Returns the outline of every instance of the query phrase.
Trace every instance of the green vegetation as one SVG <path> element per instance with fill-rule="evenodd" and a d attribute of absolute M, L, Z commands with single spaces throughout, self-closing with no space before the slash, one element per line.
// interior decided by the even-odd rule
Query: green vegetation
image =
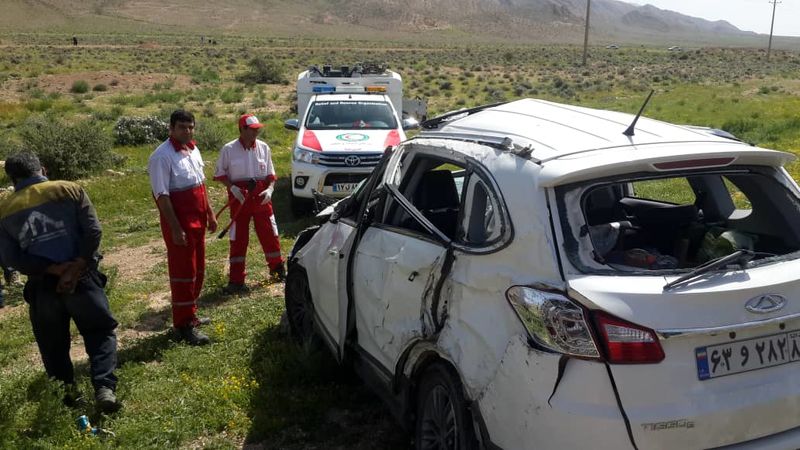
<path fill-rule="evenodd" d="M 255 57 L 249 61 L 249 70 L 240 76 L 239 80 L 245 83 L 272 84 L 286 84 L 288 81 L 284 73 L 285 70 L 280 63 L 274 60 L 261 57 Z"/>
<path fill-rule="evenodd" d="M 164 141 L 168 136 L 169 132 L 168 127 L 168 122 L 152 116 L 146 117 L 122 117 L 118 118 L 113 130 L 116 144 L 126 146 L 130 146 L 148 144 L 153 144 Z"/>
<path fill-rule="evenodd" d="M 87 93 L 89 90 L 89 85 L 86 81 L 82 80 L 76 80 L 72 85 L 70 89 L 70 92 L 80 94 Z"/>
<path fill-rule="evenodd" d="M 426 97 L 430 115 L 491 102 L 529 97 L 635 113 L 651 87 L 657 91 L 644 115 L 669 121 L 722 128 L 761 146 L 800 154 L 800 83 L 797 79 L 800 54 L 776 51 L 768 64 L 759 50 L 702 48 L 677 54 L 654 48 L 591 49 L 590 66 L 580 67 L 580 48 L 566 46 L 458 45 L 422 43 L 409 48 L 369 41 L 262 38 L 227 38 L 214 46 L 186 43 L 186 38 L 165 33 L 144 36 L 116 34 L 80 37 L 97 46 L 68 47 L 69 35 L 19 34 L 0 36 L 6 46 L 0 54 L 0 155 L 21 147 L 54 154 L 46 163 L 56 177 L 78 177 L 89 193 L 104 225 L 105 268 L 111 276 L 110 299 L 120 324 L 120 396 L 126 407 L 116 415 L 100 418 L 91 407 L 71 411 L 60 404 L 58 387 L 44 379 L 19 287 L 10 289 L 7 308 L 0 311 L 0 448 L 239 448 L 245 442 L 272 448 L 406 448 L 407 441 L 378 400 L 323 353 L 295 346 L 281 331 L 282 288 L 264 283 L 266 265 L 253 236 L 248 261 L 253 293 L 241 298 L 223 298 L 218 292 L 226 282 L 227 240 L 208 239 L 208 273 L 200 309 L 214 320 L 207 330 L 217 343 L 201 349 L 178 346 L 169 339 L 169 306 L 164 250 L 146 171 L 147 158 L 163 135 L 163 124 L 172 110 L 182 106 L 197 116 L 196 136 L 210 179 L 220 146 L 237 136 L 236 119 L 244 112 L 256 113 L 266 126 L 263 136 L 272 148 L 279 179 L 274 200 L 284 253 L 289 251 L 295 235 L 315 219 L 295 219 L 289 211 L 290 153 L 295 134 L 283 128 L 283 121 L 293 116 L 293 85 L 284 83 L 312 64 L 382 61 L 404 76 L 407 97 Z M 94 422 L 117 433 L 103 440 L 77 434 L 73 420 L 86 411 Z M 217 209 L 225 203 L 224 188 L 210 181 L 210 199 Z M 86 359 L 79 359 L 77 367 L 82 390 L 90 394 Z M 82 94 L 71 95 L 74 80 L 83 80 L 88 88 Z M 793 163 L 788 169 L 798 179 L 800 167 Z M 652 195 L 668 192 L 657 185 Z M 99 169 L 114 166 L 116 174 Z"/>
<path fill-rule="evenodd" d="M 103 170 L 118 166 L 122 161 L 122 157 L 112 152 L 111 139 L 103 129 L 87 120 L 81 120 L 76 123 L 68 123 L 52 115 L 31 116 L 19 131 L 22 144 L 17 146 L 18 150 L 32 151 L 37 154 L 52 178 L 73 180 L 96 174 Z"/>

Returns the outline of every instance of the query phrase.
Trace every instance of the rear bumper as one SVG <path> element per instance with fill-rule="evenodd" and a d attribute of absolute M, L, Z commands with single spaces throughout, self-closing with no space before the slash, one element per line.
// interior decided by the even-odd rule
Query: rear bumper
<path fill-rule="evenodd" d="M 315 190 L 328 196 L 336 198 L 343 198 L 349 195 L 351 191 L 335 191 L 333 183 L 337 181 L 344 182 L 357 182 L 367 177 L 372 172 L 373 167 L 356 168 L 342 167 L 330 167 L 317 164 L 312 164 L 293 161 L 292 166 L 291 179 L 292 193 L 293 197 L 313 199 L 312 190 Z M 303 181 L 298 181 L 299 177 Z"/>
<path fill-rule="evenodd" d="M 717 447 L 716 450 L 791 450 L 800 448 L 800 426 L 783 432 L 757 439 L 733 445 L 721 447 Z"/>
<path fill-rule="evenodd" d="M 486 427 L 486 435 L 492 446 L 507 450 L 530 448 L 543 449 L 599 449 L 620 450 L 633 448 L 615 398 L 606 367 L 599 362 L 570 359 L 565 367 L 562 378 L 556 385 L 560 355 L 533 351 L 521 337 L 509 345 L 495 376 L 476 400 Z"/>
<path fill-rule="evenodd" d="M 761 444 L 777 443 L 775 448 L 800 448 L 800 431 L 794 431 L 800 424 L 800 378 L 795 376 L 798 362 L 701 381 L 698 377 L 698 370 L 693 360 L 695 348 L 703 342 L 687 338 L 668 340 L 668 357 L 662 363 L 651 366 L 647 365 L 611 366 L 615 382 L 619 389 L 622 404 L 629 419 L 636 444 L 640 449 L 673 448 L 695 449 L 716 448 L 761 448 Z M 715 338 L 721 341 L 730 337 L 722 336 Z M 787 447 L 782 447 L 787 442 L 792 443 Z M 752 336 L 740 335 L 743 339 Z"/>

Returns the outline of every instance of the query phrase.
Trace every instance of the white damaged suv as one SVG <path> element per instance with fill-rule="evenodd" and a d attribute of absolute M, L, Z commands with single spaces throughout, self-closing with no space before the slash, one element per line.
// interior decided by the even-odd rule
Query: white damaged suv
<path fill-rule="evenodd" d="M 513 449 L 800 448 L 800 301 L 800 189 L 783 167 L 793 155 L 750 146 L 719 130 L 674 125 L 625 114 L 528 99 L 447 115 L 424 123 L 428 130 L 386 153 L 374 172 L 351 196 L 320 214 L 322 224 L 302 232 L 291 252 L 285 298 L 290 326 L 297 339 L 323 341 L 340 362 L 349 364 L 385 399 L 402 424 L 414 433 L 417 449 Z"/>

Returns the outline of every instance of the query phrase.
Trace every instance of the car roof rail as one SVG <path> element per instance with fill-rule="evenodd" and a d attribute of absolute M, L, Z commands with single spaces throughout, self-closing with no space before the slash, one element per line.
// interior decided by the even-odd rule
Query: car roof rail
<path fill-rule="evenodd" d="M 455 140 L 466 142 L 471 142 L 495 148 L 528 159 L 537 164 L 541 162 L 539 159 L 531 156 L 534 150 L 533 143 L 523 143 L 515 142 L 511 137 L 495 136 L 473 133 L 460 133 L 433 131 L 424 131 L 412 139 L 421 138 L 432 139 Z"/>
<path fill-rule="evenodd" d="M 430 119 L 424 121 L 420 124 L 423 129 L 430 130 L 438 129 L 443 123 L 459 119 L 484 110 L 490 108 L 502 105 L 509 102 L 499 102 L 470 108 L 464 108 L 448 112 Z"/>

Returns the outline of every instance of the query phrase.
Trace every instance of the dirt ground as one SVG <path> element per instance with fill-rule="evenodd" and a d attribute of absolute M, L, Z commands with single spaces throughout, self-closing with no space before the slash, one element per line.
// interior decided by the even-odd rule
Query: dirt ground
<path fill-rule="evenodd" d="M 69 94 L 73 83 L 80 80 L 86 81 L 91 89 L 100 84 L 105 85 L 107 90 L 98 93 L 105 95 L 119 93 L 129 94 L 134 92 L 150 90 L 157 84 L 172 83 L 172 89 L 185 89 L 191 86 L 191 77 L 184 75 L 164 74 L 160 73 L 144 74 L 124 74 L 114 71 L 98 71 L 96 72 L 83 72 L 64 74 L 49 74 L 41 75 L 35 78 L 29 78 L 10 80 L 0 86 L 0 100 L 13 101 L 18 101 L 23 99 L 29 89 L 37 88 L 49 94 L 54 93 Z"/>

